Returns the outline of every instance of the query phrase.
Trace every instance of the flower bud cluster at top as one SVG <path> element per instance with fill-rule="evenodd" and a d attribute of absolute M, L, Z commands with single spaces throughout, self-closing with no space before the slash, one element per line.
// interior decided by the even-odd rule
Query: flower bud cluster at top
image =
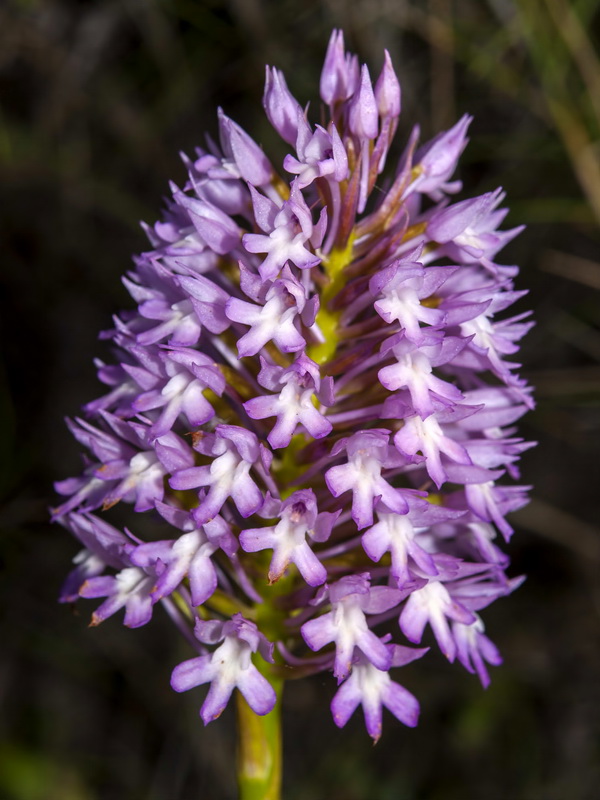
<path fill-rule="evenodd" d="M 480 610 L 521 583 L 505 575 L 508 559 L 496 545 L 497 530 L 508 541 L 512 531 L 505 514 L 525 504 L 527 487 L 506 483 L 519 477 L 517 462 L 529 444 L 515 435 L 514 423 L 532 406 L 530 390 L 508 359 L 531 324 L 526 315 L 501 316 L 524 292 L 513 289 L 517 268 L 496 263 L 496 253 L 521 230 L 498 231 L 506 212 L 501 190 L 453 203 L 462 183 L 453 179 L 471 120 L 468 115 L 427 143 L 419 145 L 419 128 L 412 129 L 397 166 L 385 167 L 402 108 L 400 86 L 387 52 L 377 81 L 344 47 L 342 32 L 333 32 L 320 83 L 324 125 L 313 124 L 277 69 L 267 68 L 263 106 L 270 121 L 290 149 L 279 170 L 243 128 L 219 111 L 219 139 L 184 160 L 188 175 L 183 187 L 173 185 L 162 220 L 145 228 L 152 249 L 137 256 L 124 282 L 138 309 L 120 314 L 108 334 L 118 355 L 114 364 L 98 363 L 98 373 L 108 392 L 85 407 L 85 417 L 69 423 L 74 437 L 89 450 L 82 475 L 56 484 L 64 499 L 54 516 L 84 544 L 60 599 L 104 598 L 92 617 L 94 626 L 124 607 L 126 626 L 144 626 L 159 601 L 195 647 L 196 656 L 174 668 L 171 686 L 179 692 L 207 682 L 211 686 L 200 713 L 205 723 L 219 716 L 236 686 L 257 714 L 268 714 L 277 699 L 269 678 L 296 677 L 330 669 L 340 685 L 332 701 L 333 720 L 341 727 L 361 704 L 370 736 L 380 737 L 383 705 L 408 726 L 417 724 L 418 701 L 390 676 L 390 670 L 424 655 L 426 648 L 417 648 L 428 624 L 442 653 L 489 683 L 487 664 L 500 664 L 500 654 L 484 632 Z M 145 541 L 143 519 L 120 531 L 99 514 L 121 501 L 164 520 L 165 540 Z"/>

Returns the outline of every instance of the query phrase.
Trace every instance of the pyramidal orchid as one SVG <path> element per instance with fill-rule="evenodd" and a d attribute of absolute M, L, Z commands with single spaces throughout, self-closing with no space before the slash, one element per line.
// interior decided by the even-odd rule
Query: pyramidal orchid
<path fill-rule="evenodd" d="M 127 627 L 147 624 L 160 603 L 189 641 L 190 659 L 173 667 L 172 687 L 179 692 L 208 684 L 199 714 L 206 725 L 221 715 L 235 690 L 241 729 L 240 784 L 242 797 L 279 797 L 279 700 L 284 680 L 322 672 L 332 674 L 332 720 L 343 727 L 360 704 L 370 737 L 380 738 L 385 709 L 409 727 L 417 724 L 420 704 L 402 683 L 402 666 L 426 655 L 423 639 L 488 684 L 501 655 L 486 634 L 480 613 L 491 601 L 511 593 L 522 580 L 506 576 L 507 558 L 496 544 L 497 530 L 507 542 L 513 530 L 505 515 L 527 503 L 527 486 L 517 485 L 519 455 L 531 445 L 518 437 L 514 424 L 532 405 L 531 392 L 511 359 L 531 323 L 524 314 L 504 314 L 525 292 L 515 290 L 516 267 L 496 263 L 497 253 L 520 229 L 498 230 L 506 213 L 501 190 L 455 201 L 462 186 L 455 174 L 471 120 L 468 115 L 429 142 L 419 144 L 419 129 L 412 129 L 397 165 L 388 156 L 401 117 L 400 85 L 387 52 L 377 80 L 345 50 L 342 32 L 332 33 L 321 77 L 322 111 L 314 124 L 277 69 L 267 67 L 263 108 L 289 152 L 277 166 L 248 133 L 219 111 L 219 141 L 184 158 L 187 176 L 181 187 L 173 185 L 161 221 L 144 227 L 150 243 L 123 280 L 136 308 L 117 316 L 110 337 L 117 357 L 112 365 L 98 362 L 99 377 L 109 391 L 85 407 L 85 417 L 68 423 L 86 452 L 83 473 L 56 484 L 62 499 L 53 514 L 83 545 L 60 599 L 103 598 L 91 617 L 93 626 L 123 610 Z M 104 513 L 118 503 L 133 506 L 129 530 L 113 527 Z M 159 541 L 143 533 L 147 514 L 164 526 Z M 265 758 L 254 763 L 257 735 Z"/>

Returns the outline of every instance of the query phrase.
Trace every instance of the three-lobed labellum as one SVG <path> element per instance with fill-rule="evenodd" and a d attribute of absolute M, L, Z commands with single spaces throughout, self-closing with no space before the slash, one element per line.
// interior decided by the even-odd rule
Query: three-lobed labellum
<path fill-rule="evenodd" d="M 145 227 L 152 249 L 139 255 L 124 282 L 138 308 L 116 318 L 111 337 L 119 363 L 97 366 L 108 393 L 84 407 L 87 418 L 70 423 L 73 434 L 90 452 L 82 475 L 56 484 L 65 499 L 54 514 L 85 546 L 60 598 L 107 597 L 92 617 L 95 625 L 124 607 L 127 626 L 145 625 L 159 601 L 197 649 L 196 656 L 175 668 L 172 685 L 179 691 L 210 682 L 201 713 L 205 724 L 219 716 L 236 686 L 257 714 L 268 713 L 276 699 L 265 675 L 289 677 L 331 669 L 341 685 L 331 704 L 335 723 L 342 726 L 361 703 L 370 736 L 380 737 L 383 705 L 408 726 L 418 722 L 418 701 L 390 677 L 389 670 L 423 656 L 427 649 L 403 646 L 403 639 L 418 645 L 428 625 L 444 655 L 489 682 L 486 664 L 500 664 L 499 653 L 484 633 L 480 610 L 521 583 L 506 576 L 507 558 L 494 542 L 497 527 L 507 540 L 512 532 L 505 515 L 526 502 L 526 487 L 506 483 L 518 478 L 518 457 L 530 444 L 517 437 L 513 425 L 532 405 L 530 390 L 508 359 L 531 324 L 524 315 L 497 317 L 523 294 L 513 289 L 517 268 L 495 263 L 497 252 L 521 230 L 498 231 L 505 214 L 501 190 L 453 203 L 461 184 L 453 177 L 467 138 L 470 116 L 419 148 L 415 127 L 395 168 L 388 157 L 400 116 L 400 86 L 387 53 L 377 82 L 345 49 L 341 31 L 333 32 L 321 78 L 324 125 L 313 125 L 278 70 L 268 68 L 263 106 L 272 125 L 291 149 L 278 170 L 256 142 L 220 110 L 220 142 L 183 159 L 189 174 L 182 189 L 174 185 L 162 221 Z M 159 541 L 143 540 L 143 519 L 121 532 L 99 514 L 121 501 L 165 521 L 165 536 Z"/>

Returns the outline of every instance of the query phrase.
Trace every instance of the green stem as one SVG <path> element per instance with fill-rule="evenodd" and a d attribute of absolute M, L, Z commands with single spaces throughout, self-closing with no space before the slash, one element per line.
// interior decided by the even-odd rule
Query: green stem
<path fill-rule="evenodd" d="M 238 732 L 237 768 L 240 800 L 281 800 L 282 759 L 281 710 L 282 680 L 271 675 L 269 679 L 277 695 L 276 705 L 270 713 L 264 716 L 259 716 L 254 713 L 240 693 L 236 691 Z"/>

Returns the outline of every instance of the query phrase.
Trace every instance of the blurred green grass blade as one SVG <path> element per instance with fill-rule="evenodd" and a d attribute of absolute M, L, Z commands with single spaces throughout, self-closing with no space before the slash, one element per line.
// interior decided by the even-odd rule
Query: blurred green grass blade
<path fill-rule="evenodd" d="M 57 762 L 47 755 L 9 743 L 5 743 L 0 746 L 0 796 L 5 800 L 92 800 L 93 796 L 83 784 L 78 775 L 65 765 Z"/>

